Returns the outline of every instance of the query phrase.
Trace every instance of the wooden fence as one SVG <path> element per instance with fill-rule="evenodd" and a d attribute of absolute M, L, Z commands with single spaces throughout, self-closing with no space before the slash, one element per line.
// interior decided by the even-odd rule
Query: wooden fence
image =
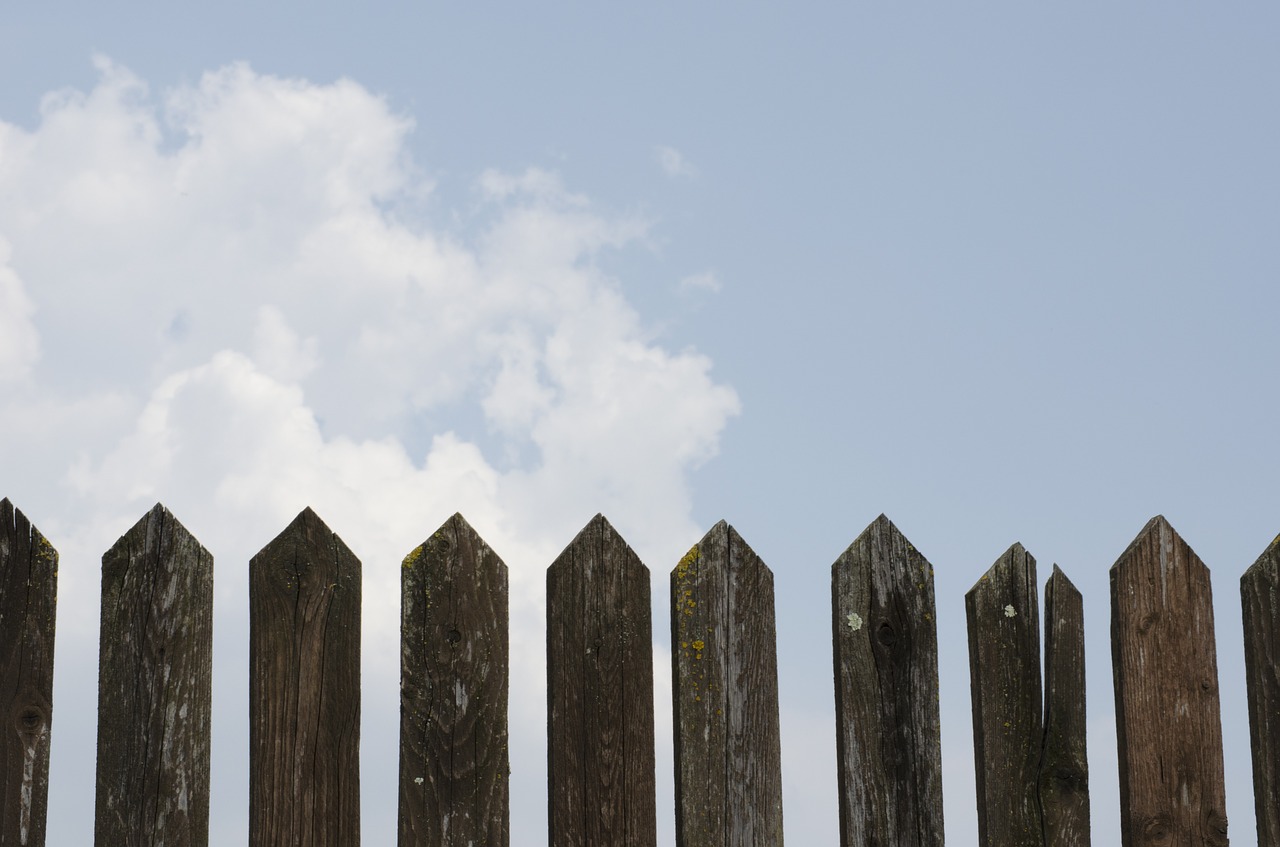
<path fill-rule="evenodd" d="M 208 844 L 213 557 L 159 504 L 103 556 L 95 843 L 101 846 Z M 360 562 L 312 511 L 306 510 L 250 561 L 250 845 L 349 846 L 359 843 Z M 402 570 L 402 675 L 399 832 L 400 845 L 508 845 L 507 775 L 508 595 L 506 566 L 458 514 L 404 559 Z M 648 570 L 603 517 L 597 515 L 547 570 L 549 840 L 553 846 L 653 845 L 656 838 L 651 602 Z M 934 576 L 929 562 L 882 515 L 832 565 L 832 618 L 841 846 L 912 847 L 944 843 Z M 670 578 L 677 844 L 687 847 L 783 844 L 773 575 L 732 527 L 721 521 L 675 565 Z M 1228 844 L 1213 620 L 1208 569 L 1159 516 L 1145 527 L 1111 569 L 1111 619 L 1120 770 L 1122 845 Z M 1035 559 L 1014 544 L 966 594 L 980 844 L 1007 847 L 1090 844 L 1081 594 L 1056 566 L 1044 593 L 1044 675 Z M 0 743 L 0 845 L 44 845 L 50 739 L 57 552 L 6 499 L 0 502 L 0 701 L 11 722 Z M 1278 538 L 1240 580 L 1259 845 L 1280 847 L 1280 543 Z"/>

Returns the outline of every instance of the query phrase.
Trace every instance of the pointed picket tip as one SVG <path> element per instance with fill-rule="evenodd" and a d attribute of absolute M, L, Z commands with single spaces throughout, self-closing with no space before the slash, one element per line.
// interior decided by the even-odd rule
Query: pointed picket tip
<path fill-rule="evenodd" d="M 1241 578 L 1242 585 L 1248 582 L 1273 583 L 1280 582 L 1280 535 L 1278 535 L 1261 555 L 1245 572 Z"/>
<path fill-rule="evenodd" d="M 330 529 L 312 508 L 308 506 L 303 509 L 281 532 L 261 549 L 256 555 L 260 556 L 295 539 L 307 539 L 314 543 L 318 539 L 330 539 L 337 544 L 339 549 L 349 555 L 354 556 L 350 549 L 340 537 Z"/>
<path fill-rule="evenodd" d="M 1068 590 L 1076 594 L 1080 593 L 1074 584 L 1056 562 L 1052 567 L 1052 571 L 1048 581 L 1050 585 L 1056 586 L 1061 590 Z"/>
<path fill-rule="evenodd" d="M 994 578 L 1014 568 L 1019 560 L 1025 561 L 1030 560 L 1033 573 L 1035 560 L 1020 542 L 1015 542 L 997 559 L 966 593 L 966 597 L 976 594 L 982 589 L 990 584 Z"/>
<path fill-rule="evenodd" d="M 117 540 L 103 557 L 113 557 L 127 547 L 140 543 L 145 543 L 148 535 L 153 532 L 169 533 L 172 540 L 189 543 L 195 546 L 201 555 L 210 555 L 198 539 L 161 503 L 157 502 L 154 506 L 140 517 L 138 521 Z"/>
<path fill-rule="evenodd" d="M 624 538 L 601 513 L 597 513 L 561 552 L 547 569 L 551 571 L 567 567 L 569 561 L 580 561 L 586 563 L 588 559 L 579 557 L 579 552 L 595 552 L 601 549 L 611 549 L 623 551 L 619 557 L 605 556 L 602 561 L 615 563 L 624 570 L 634 567 L 640 567 L 647 574 L 648 569 Z"/>
<path fill-rule="evenodd" d="M 493 551 L 481 535 L 474 529 L 460 512 L 456 512 L 442 523 L 439 528 L 408 553 L 402 560 L 402 567 L 408 569 L 415 568 L 434 547 L 440 553 L 446 552 L 451 542 L 447 539 L 451 535 L 468 539 L 483 550 L 494 556 L 499 569 L 506 570 L 506 565 Z M 473 564 L 478 564 L 478 560 L 473 560 Z"/>
<path fill-rule="evenodd" d="M 905 545 L 908 550 L 915 551 L 915 547 L 885 514 L 882 513 L 870 523 L 866 527 L 846 548 L 843 555 L 831 566 L 834 568 L 860 545 L 869 542 L 876 536 L 885 536 L 892 543 L 900 542 Z"/>
<path fill-rule="evenodd" d="M 1113 572 L 1132 557 L 1137 549 L 1146 543 L 1154 536 L 1174 542 L 1186 543 L 1162 514 L 1158 514 L 1150 519 L 1137 534 L 1112 566 Z"/>
<path fill-rule="evenodd" d="M 704 558 L 703 551 L 708 549 L 725 551 L 724 561 L 725 565 L 731 561 L 734 569 L 754 566 L 760 568 L 772 578 L 772 571 L 735 528 L 723 518 L 709 529 L 699 541 L 693 545 L 670 572 L 670 576 L 677 581 L 682 581 L 696 571 L 698 563 Z"/>

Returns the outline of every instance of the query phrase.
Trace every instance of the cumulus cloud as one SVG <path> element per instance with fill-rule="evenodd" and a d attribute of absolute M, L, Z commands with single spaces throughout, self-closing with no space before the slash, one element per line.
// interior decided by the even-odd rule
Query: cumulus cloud
<path fill-rule="evenodd" d="M 685 157 L 681 152 L 673 147 L 664 145 L 659 145 L 654 147 L 654 155 L 662 171 L 669 177 L 691 177 L 697 175 L 697 170 Z"/>
<path fill-rule="evenodd" d="M 63 548 L 64 614 L 96 619 L 93 560 L 154 502 L 161 499 L 213 551 L 219 567 L 219 602 L 243 615 L 244 563 L 304 506 L 313 506 L 365 562 L 365 683 L 389 694 L 365 701 L 366 755 L 380 760 L 365 778 L 366 838 L 383 842 L 377 821 L 394 817 L 398 587 L 400 558 L 455 511 L 461 511 L 512 567 L 513 723 L 540 732 L 543 569 L 594 512 L 604 511 L 655 571 L 664 571 L 702 532 L 690 519 L 689 473 L 716 453 L 720 432 L 739 407 L 733 390 L 715 381 L 710 360 L 695 351 L 662 349 L 626 297 L 626 283 L 600 270 L 602 253 L 635 247 L 652 227 L 647 221 L 603 213 L 551 171 L 485 172 L 475 181 L 484 206 L 468 229 L 445 233 L 391 208 L 433 191 L 406 148 L 414 122 L 352 80 L 320 84 L 264 75 L 236 63 L 159 94 L 126 68 L 98 58 L 98 83 L 88 92 L 65 90 L 44 98 L 39 124 L 29 130 L 0 121 L 0 379 L 26 379 L 22 403 L 59 423 L 46 433 L 22 423 L 16 394 L 0 401 L 0 431 L 24 436 L 0 441 L 0 464 L 20 471 L 6 480 L 14 501 L 51 504 L 42 528 Z M 242 710 L 243 640 L 233 625 L 216 657 L 229 699 L 216 715 Z M 523 794 L 537 802 L 544 763 L 537 735 L 512 747 Z M 60 662 L 93 667 L 96 633 L 72 625 L 59 643 Z M 55 783 L 51 809 L 69 810 L 85 802 L 71 778 Z M 233 741 L 215 754 L 215 776 L 244 772 Z M 60 732 L 92 736 L 82 709 L 62 712 Z M 63 675 L 58 697 L 93 703 L 93 691 Z M 232 803 L 217 824 L 233 842 L 245 811 Z M 89 837 L 66 815 L 60 840 L 75 844 Z"/>
<path fill-rule="evenodd" d="M 722 283 L 716 273 L 712 271 L 705 271 L 684 277 L 680 280 L 679 287 L 686 291 L 704 291 L 716 293 L 722 290 Z"/>
<path fill-rule="evenodd" d="M 39 356 L 39 337 L 32 320 L 34 306 L 16 273 L 7 266 L 10 250 L 8 243 L 0 237 L 0 382 L 14 380 L 26 375 Z"/>

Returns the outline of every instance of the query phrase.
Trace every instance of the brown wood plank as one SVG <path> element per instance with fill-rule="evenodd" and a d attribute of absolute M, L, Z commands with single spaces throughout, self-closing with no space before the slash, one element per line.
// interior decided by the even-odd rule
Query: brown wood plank
<path fill-rule="evenodd" d="M 1088 785 L 1083 609 L 1081 594 L 1056 564 L 1045 588 L 1045 736 L 1039 776 L 1039 791 L 1044 823 L 1044 844 L 1048 847 L 1090 847 L 1090 811 Z"/>
<path fill-rule="evenodd" d="M 1248 694 L 1258 842 L 1259 847 L 1280 847 L 1280 673 L 1276 672 L 1280 665 L 1280 536 L 1268 548 L 1241 578 L 1241 587 L 1247 690 Z"/>
<path fill-rule="evenodd" d="M 1040 847 L 1043 838 L 1037 786 L 1043 731 L 1037 589 L 1035 559 L 1019 544 L 1014 544 L 965 595 L 970 654 L 979 844 L 995 847 Z"/>
<path fill-rule="evenodd" d="M 509 844 L 508 755 L 508 574 L 505 564 L 458 513 L 405 558 L 402 568 L 401 697 L 399 844 L 450 847 L 505 847 Z"/>
<path fill-rule="evenodd" d="M 837 734 L 840 847 L 876 844 L 904 847 L 940 847 L 944 843 L 936 618 L 933 567 L 883 514 L 856 539 L 832 566 L 832 619 Z"/>
<path fill-rule="evenodd" d="M 213 556 L 159 503 L 103 555 L 102 572 L 95 833 L 98 847 L 129 845 L 208 845 L 209 820 L 213 581 Z"/>
<path fill-rule="evenodd" d="M 309 847 L 350 847 L 359 843 L 359 762 L 361 565 L 351 550 L 308 508 L 250 561 L 250 846 L 305 845 Z"/>
<path fill-rule="evenodd" d="M 1151 520 L 1111 569 L 1111 626 L 1119 761 L 1122 844 L 1126 847 L 1153 844 L 1228 845 L 1221 729 L 1210 576 L 1208 569 L 1162 516 Z"/>
<path fill-rule="evenodd" d="M 651 602 L 648 570 L 601 514 L 594 517 L 547 571 L 548 667 L 548 754 L 550 843 L 556 847 L 608 847 L 612 845 L 655 845 L 656 825 Z"/>
<path fill-rule="evenodd" d="M 41 846 L 45 844 L 52 707 L 52 695 L 58 553 L 8 498 L 0 501 L 0 704 L 7 729 L 0 736 L 0 844 Z"/>
<path fill-rule="evenodd" d="M 677 565 L 671 575 L 673 658 L 673 693 L 676 727 L 677 844 L 686 847 L 719 844 L 747 847 L 783 844 L 781 776 L 773 581 L 772 573 L 731 526 L 721 520 Z"/>

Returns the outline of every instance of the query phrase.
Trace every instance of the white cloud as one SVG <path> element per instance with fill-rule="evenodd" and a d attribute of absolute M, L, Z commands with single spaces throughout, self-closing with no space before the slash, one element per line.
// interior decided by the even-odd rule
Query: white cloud
<path fill-rule="evenodd" d="M 682 290 L 691 291 L 696 290 L 717 293 L 722 290 L 722 283 L 716 273 L 712 271 L 705 271 L 684 277 L 679 281 L 679 286 Z"/>
<path fill-rule="evenodd" d="M 9 244 L 0 236 L 0 382 L 15 380 L 26 375 L 39 357 L 40 346 L 38 333 L 32 321 L 34 306 L 24 289 L 22 282 L 17 275 L 8 265 L 10 250 Z"/>
<path fill-rule="evenodd" d="M 64 551 L 65 614 L 95 620 L 94 559 L 157 500 L 163 501 L 216 555 L 221 606 L 243 616 L 244 563 L 305 505 L 313 507 L 364 561 L 366 686 L 392 694 L 365 699 L 366 752 L 388 776 L 365 778 L 366 838 L 380 841 L 377 821 L 394 814 L 394 745 L 399 559 L 455 511 L 461 511 L 512 568 L 513 722 L 535 736 L 512 746 L 524 797 L 537 798 L 541 778 L 543 569 L 595 511 L 604 511 L 652 568 L 660 573 L 703 533 L 691 521 L 688 473 L 716 452 L 720 432 L 739 407 L 735 392 L 715 381 L 705 355 L 660 348 L 616 281 L 598 268 L 602 252 L 632 248 L 649 230 L 645 221 L 601 213 L 549 171 L 486 172 L 477 181 L 487 203 L 473 233 L 443 233 L 384 210 L 398 199 L 432 190 L 406 152 L 412 121 L 348 79 L 325 85 L 257 74 L 245 64 L 230 65 L 157 97 L 129 71 L 101 58 L 96 87 L 48 96 L 32 131 L 0 122 L 0 251 L 0 289 L 0 378 L 26 376 L 24 393 L 0 399 L 0 432 L 25 434 L 22 443 L 0 438 L 0 465 L 20 470 L 13 496 L 54 504 L 43 528 Z M 92 667 L 95 631 L 74 624 L 60 631 L 60 662 Z M 224 679 L 243 679 L 237 617 L 216 657 Z M 73 781 L 54 782 L 53 816 L 84 804 Z M 93 702 L 92 674 L 88 684 L 61 676 L 59 697 Z M 23 423 L 18 402 L 60 423 L 45 436 Z M 215 761 L 215 775 L 242 772 L 232 740 Z M 62 841 L 73 844 L 89 837 L 64 813 Z M 244 809 L 215 815 L 234 841 Z M 215 714 L 237 714 L 239 690 L 232 684 Z M 72 737 L 92 731 L 66 712 L 59 723 Z"/>
<path fill-rule="evenodd" d="M 684 156 L 681 152 L 673 147 L 665 145 L 657 145 L 654 149 L 654 154 L 664 174 L 670 177 L 691 177 L 697 175 L 697 170 Z"/>

